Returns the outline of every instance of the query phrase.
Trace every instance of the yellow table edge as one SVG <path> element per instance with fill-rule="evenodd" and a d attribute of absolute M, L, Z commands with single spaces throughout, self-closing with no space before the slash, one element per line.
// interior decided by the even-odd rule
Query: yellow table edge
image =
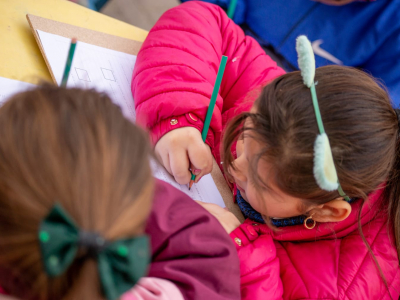
<path fill-rule="evenodd" d="M 8 78 L 36 84 L 41 81 L 51 81 L 51 76 L 30 28 L 25 15 L 32 14 L 53 20 L 77 26 L 143 42 L 146 37 L 148 32 L 129 24 L 120 21 L 65 0 L 2 0 L 0 3 L 0 12 L 2 16 L 0 19 L 0 36 L 2 40 L 0 50 L 0 76 Z"/>

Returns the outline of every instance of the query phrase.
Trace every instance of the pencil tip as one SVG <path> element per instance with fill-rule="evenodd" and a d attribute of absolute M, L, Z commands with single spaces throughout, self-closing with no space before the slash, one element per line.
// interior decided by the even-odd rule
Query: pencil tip
<path fill-rule="evenodd" d="M 192 186 L 193 186 L 194 181 L 192 179 L 189 184 L 189 191 L 190 191 Z"/>

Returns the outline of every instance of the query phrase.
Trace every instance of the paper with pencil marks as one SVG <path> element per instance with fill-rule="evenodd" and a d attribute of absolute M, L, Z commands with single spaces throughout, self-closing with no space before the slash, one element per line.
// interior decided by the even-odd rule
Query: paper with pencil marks
<path fill-rule="evenodd" d="M 161 165 L 154 161 L 152 161 L 152 165 L 153 175 L 157 178 L 166 182 L 185 193 L 195 200 L 199 200 L 206 203 L 212 203 L 217 204 L 222 207 L 226 207 L 223 200 L 219 192 L 211 175 L 209 174 L 205 176 L 197 183 L 192 186 L 191 190 L 189 190 L 187 185 L 181 185 L 177 183 L 174 179 Z"/>
<path fill-rule="evenodd" d="M 135 123 L 136 116 L 131 88 L 132 75 L 136 60 L 136 56 L 96 46 L 78 41 L 73 60 L 69 77 L 67 83 L 67 87 L 93 88 L 98 91 L 107 93 L 112 100 L 116 105 L 120 106 L 124 116 Z M 210 174 L 203 177 L 199 183 L 193 185 L 190 192 L 187 185 L 179 185 L 167 171 L 160 165 L 152 160 L 152 165 L 153 173 L 155 177 L 168 183 L 187 194 L 193 199 L 208 203 L 213 203 L 225 208 L 224 202 Z M 39 36 L 48 61 L 54 76 L 59 85 L 61 82 L 70 45 L 71 39 L 37 30 Z"/>
<path fill-rule="evenodd" d="M 78 41 L 75 52 L 69 76 L 66 87 L 92 88 L 108 94 L 115 104 L 120 106 L 125 116 L 133 122 L 135 119 L 135 112 L 133 98 L 130 87 L 133 70 L 136 60 L 136 56 L 96 46 Z M 71 39 L 37 30 L 39 36 L 47 58 L 56 81 L 60 86 L 71 41 Z"/>

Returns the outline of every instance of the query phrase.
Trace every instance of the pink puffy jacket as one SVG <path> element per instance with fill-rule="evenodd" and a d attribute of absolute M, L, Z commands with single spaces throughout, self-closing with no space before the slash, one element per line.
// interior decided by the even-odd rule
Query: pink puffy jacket
<path fill-rule="evenodd" d="M 154 144 L 165 134 L 171 130 L 182 127 L 189 126 L 195 127 L 201 131 L 222 55 L 228 56 L 228 60 L 206 142 L 211 148 L 215 157 L 219 162 L 219 147 L 222 129 L 229 120 L 244 109 L 248 110 L 257 94 L 248 101 L 244 101 L 247 94 L 251 91 L 285 72 L 267 55 L 253 38 L 245 36 L 242 30 L 231 21 L 223 10 L 214 5 L 198 2 L 188 2 L 166 12 L 151 30 L 138 55 L 133 77 L 132 88 L 138 122 L 151 130 L 152 138 Z"/>
<path fill-rule="evenodd" d="M 229 57 L 207 141 L 218 162 L 221 133 L 227 121 L 242 111 L 248 110 L 259 92 L 258 88 L 284 72 L 263 51 L 255 40 L 244 35 L 241 29 L 234 24 L 219 7 L 202 2 L 193 1 L 181 5 L 165 13 L 150 32 L 138 56 L 132 86 L 138 121 L 150 129 L 154 143 L 164 134 L 176 128 L 190 125 L 201 130 L 222 54 Z M 353 213 L 343 222 L 332 224 L 319 224 L 312 231 L 299 226 L 287 227 L 274 232 L 266 226 L 248 220 L 230 234 L 235 242 L 241 262 L 241 285 L 242 299 L 254 300 L 265 299 L 385 299 L 398 299 L 400 291 L 400 271 L 397 254 L 393 241 L 393 234 L 386 224 L 387 216 L 385 212 L 379 212 L 380 192 L 371 195 L 362 211 L 361 225 L 366 238 L 377 260 L 389 287 L 389 293 L 380 277 L 378 269 L 362 240 L 357 229 L 357 213 L 361 201 L 353 203 Z"/>
<path fill-rule="evenodd" d="M 375 256 L 386 280 L 389 288 L 389 292 L 380 276 L 378 269 L 361 238 L 358 229 L 358 213 L 361 205 L 361 201 L 352 204 L 352 212 L 348 218 L 342 222 L 317 224 L 315 228 L 311 230 L 306 229 L 302 226 L 293 226 L 284 228 L 274 232 L 267 225 L 253 222 L 248 219 L 238 228 L 232 232 L 231 236 L 235 241 L 241 263 L 241 287 L 242 299 L 399 299 L 400 293 L 400 269 L 392 230 L 388 228 L 386 211 L 378 211 L 382 200 L 381 191 L 376 191 L 370 196 L 361 213 L 361 222 L 363 233 Z"/>

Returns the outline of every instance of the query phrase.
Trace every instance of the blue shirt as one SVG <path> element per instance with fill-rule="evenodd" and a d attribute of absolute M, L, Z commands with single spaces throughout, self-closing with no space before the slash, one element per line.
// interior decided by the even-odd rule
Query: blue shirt
<path fill-rule="evenodd" d="M 305 34 L 313 44 L 317 67 L 335 63 L 360 68 L 382 81 L 387 87 L 395 107 L 399 107 L 400 101 L 400 0 L 379 0 L 372 2 L 355 2 L 342 6 L 331 6 L 309 0 L 238 0 L 233 20 L 238 24 L 247 26 L 251 32 L 262 45 L 270 46 L 287 61 L 286 69 L 297 68 L 297 55 L 295 49 L 295 39 L 300 35 Z M 215 3 L 226 9 L 231 0 L 206 0 L 205 2 Z"/>

